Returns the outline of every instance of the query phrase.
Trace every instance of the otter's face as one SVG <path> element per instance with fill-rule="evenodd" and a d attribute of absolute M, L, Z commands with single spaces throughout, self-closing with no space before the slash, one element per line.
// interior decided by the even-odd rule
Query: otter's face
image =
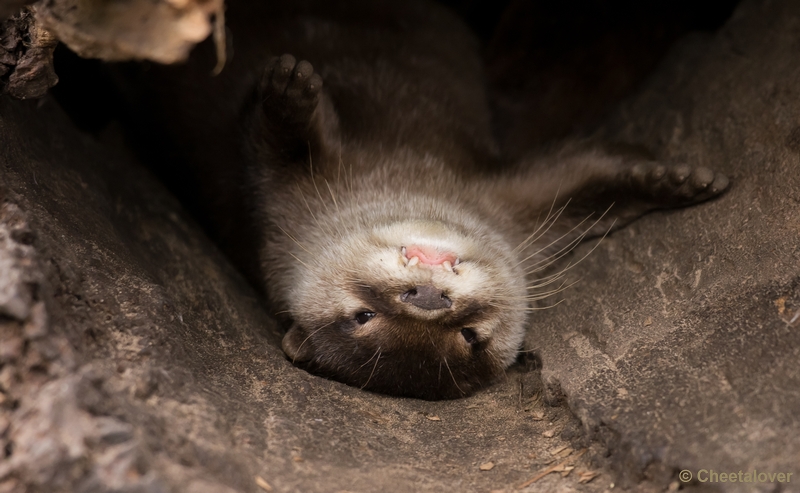
<path fill-rule="evenodd" d="M 299 262 L 296 289 L 289 298 L 293 324 L 283 340 L 283 349 L 293 361 L 314 373 L 377 392 L 428 399 L 453 398 L 464 396 L 494 379 L 514 361 L 524 335 L 527 308 L 524 278 L 512 254 L 501 240 L 471 232 L 466 235 L 440 223 L 413 221 L 376 228 L 372 232 L 334 241 L 319 254 L 304 258 Z"/>

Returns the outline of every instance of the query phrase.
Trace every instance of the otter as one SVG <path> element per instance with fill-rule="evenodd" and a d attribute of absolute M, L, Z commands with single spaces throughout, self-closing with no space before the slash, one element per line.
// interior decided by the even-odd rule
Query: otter
<path fill-rule="evenodd" d="M 719 195 L 728 185 L 727 177 L 702 167 L 662 163 L 573 144 L 552 153 L 506 163 L 492 134 L 478 43 L 466 26 L 445 8 L 422 1 L 396 2 L 369 0 L 337 5 L 297 1 L 291 5 L 233 4 L 228 8 L 235 57 L 214 81 L 199 72 L 163 98 L 164 113 L 183 115 L 168 125 L 184 129 L 183 154 L 198 164 L 211 189 L 229 186 L 227 196 L 246 200 L 235 216 L 228 208 L 214 220 L 225 244 L 248 244 L 257 258 L 257 274 L 271 308 L 287 326 L 282 348 L 292 362 L 310 372 L 375 392 L 426 399 L 459 398 L 495 381 L 517 358 L 536 303 L 562 288 L 563 271 L 550 269 L 580 241 L 605 234 L 654 209 L 688 206 Z M 220 168 L 237 171 L 220 180 Z M 181 91 L 191 85 L 189 100 Z"/>

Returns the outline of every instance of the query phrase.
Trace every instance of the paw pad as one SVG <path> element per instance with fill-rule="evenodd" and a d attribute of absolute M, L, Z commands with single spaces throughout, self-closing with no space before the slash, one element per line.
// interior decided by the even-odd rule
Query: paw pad
<path fill-rule="evenodd" d="M 694 168 L 686 164 L 668 165 L 652 162 L 645 162 L 634 165 L 630 171 L 630 178 L 633 185 L 637 188 L 639 193 L 662 206 L 678 206 L 685 205 L 706 200 L 723 192 L 729 184 L 728 178 L 705 167 L 698 167 Z"/>
<path fill-rule="evenodd" d="M 285 54 L 270 60 L 265 69 L 259 86 L 262 104 L 264 111 L 268 117 L 277 120 L 277 123 L 307 123 L 316 107 L 322 85 L 322 78 L 314 72 L 313 66 L 307 61 L 303 60 L 298 62 L 293 55 Z"/>

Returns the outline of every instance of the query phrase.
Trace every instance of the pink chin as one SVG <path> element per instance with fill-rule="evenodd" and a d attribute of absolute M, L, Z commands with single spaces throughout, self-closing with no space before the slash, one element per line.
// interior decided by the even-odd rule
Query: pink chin
<path fill-rule="evenodd" d="M 458 257 L 455 253 L 447 251 L 442 252 L 431 246 L 419 245 L 411 245 L 406 247 L 406 258 L 410 259 L 414 257 L 418 258 L 420 264 L 433 265 L 440 265 L 447 261 L 451 264 L 455 263 Z"/>

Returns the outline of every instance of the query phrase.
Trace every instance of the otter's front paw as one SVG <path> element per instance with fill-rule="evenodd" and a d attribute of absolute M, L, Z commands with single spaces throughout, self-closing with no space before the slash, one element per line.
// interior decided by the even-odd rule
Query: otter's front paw
<path fill-rule="evenodd" d="M 635 190 L 644 198 L 662 207 L 669 207 L 686 205 L 703 201 L 720 194 L 728 187 L 729 181 L 726 176 L 704 167 L 692 167 L 686 164 L 666 165 L 655 162 L 640 162 L 631 167 L 627 173 L 627 178 Z"/>
<path fill-rule="evenodd" d="M 267 65 L 262 76 L 259 86 L 262 107 L 266 117 L 276 125 L 284 126 L 289 125 L 302 128 L 307 126 L 318 103 L 322 86 L 322 78 L 314 72 L 312 65 L 306 61 L 297 62 L 293 55 L 285 54 L 280 57 L 273 58 Z"/>

